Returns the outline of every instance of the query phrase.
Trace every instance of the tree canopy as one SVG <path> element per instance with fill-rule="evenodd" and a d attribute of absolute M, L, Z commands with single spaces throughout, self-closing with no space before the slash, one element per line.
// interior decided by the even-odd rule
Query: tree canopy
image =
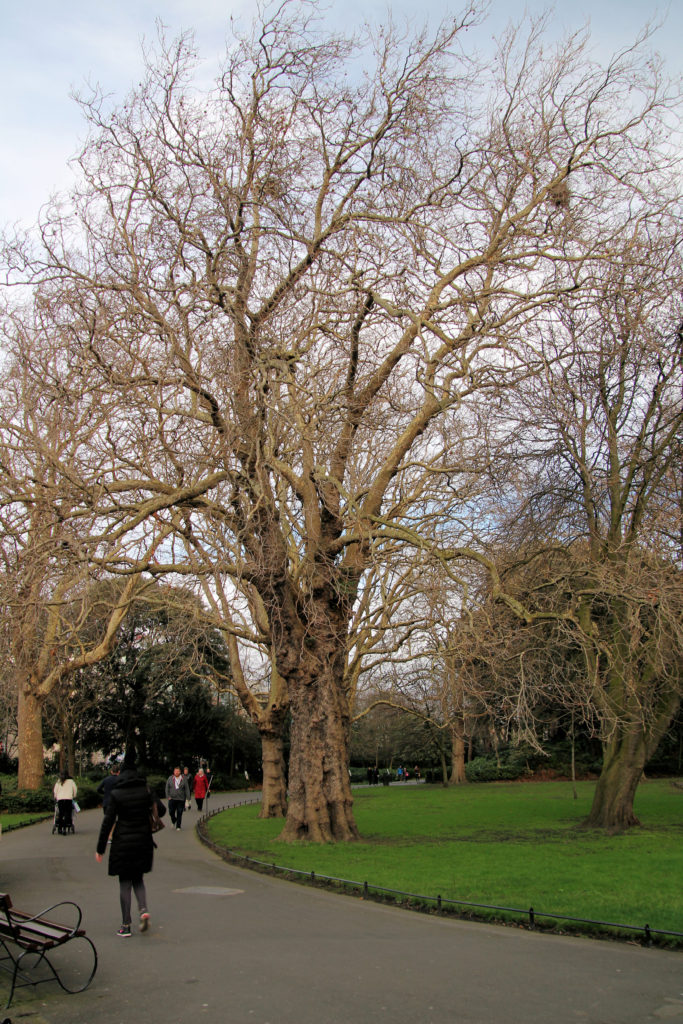
<path fill-rule="evenodd" d="M 524 620 L 553 617 L 506 596 L 489 538 L 504 520 L 484 510 L 494 476 L 510 497 L 522 482 L 514 463 L 535 448 L 541 471 L 553 475 L 552 458 L 588 462 L 559 405 L 584 422 L 577 384 L 621 357 L 600 347 L 601 325 L 618 338 L 620 318 L 646 321 L 645 309 L 669 303 L 661 331 L 661 371 L 654 350 L 643 365 L 652 401 L 644 435 L 603 402 L 605 429 L 614 427 L 642 470 L 639 521 L 650 523 L 656 504 L 676 531 L 680 509 L 670 472 L 645 468 L 655 457 L 654 424 L 668 423 L 668 450 L 680 442 L 680 361 L 669 345 L 680 281 L 675 153 L 668 145 L 676 99 L 647 50 L 646 38 L 602 67 L 591 58 L 584 34 L 547 49 L 540 23 L 504 34 L 490 62 L 467 53 L 464 29 L 481 14 L 474 6 L 430 33 L 384 25 L 347 38 L 321 34 L 307 4 L 292 2 L 258 15 L 250 32 L 233 34 L 215 87 L 201 91 L 191 77 L 197 60 L 189 38 L 159 44 L 144 79 L 119 106 L 97 92 L 81 100 L 89 132 L 80 160 L 81 181 L 71 198 L 46 210 L 37 238 L 5 247 L 12 273 L 30 286 L 32 300 L 5 321 L 10 343 L 23 331 L 44 354 L 63 408 L 94 409 L 83 460 L 50 451 L 49 467 L 74 495 L 65 519 L 94 525 L 88 562 L 128 576 L 176 574 L 202 587 L 230 651 L 232 680 L 255 722 L 277 741 L 287 714 L 292 720 L 285 838 L 322 841 L 357 837 L 347 768 L 354 671 L 349 671 L 361 627 L 379 598 L 364 596 L 389 559 L 428 558 L 448 568 L 456 605 L 468 603 L 460 563 L 487 568 L 493 594 Z M 634 349 L 625 359 L 633 411 L 640 405 Z M 519 408 L 538 397 L 538 408 L 519 427 Z M 616 284 L 624 265 L 635 268 L 632 283 Z M 616 496 L 614 465 L 607 469 L 608 494 Z M 596 523 L 604 513 L 582 490 Z M 269 687 L 256 698 L 248 678 Z M 635 292 L 648 297 L 637 314 Z"/>

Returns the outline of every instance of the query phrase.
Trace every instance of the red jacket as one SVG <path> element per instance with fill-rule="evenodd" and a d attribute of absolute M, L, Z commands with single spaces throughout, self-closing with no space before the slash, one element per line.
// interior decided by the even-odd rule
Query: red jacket
<path fill-rule="evenodd" d="M 206 796 L 209 786 L 208 776 L 196 774 L 194 778 L 194 797 L 203 798 Z"/>

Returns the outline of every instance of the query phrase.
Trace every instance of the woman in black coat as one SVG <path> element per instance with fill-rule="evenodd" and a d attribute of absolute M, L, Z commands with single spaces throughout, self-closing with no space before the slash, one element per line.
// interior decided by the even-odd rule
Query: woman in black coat
<path fill-rule="evenodd" d="M 108 837 L 114 827 L 110 850 L 108 873 L 119 878 L 122 925 L 116 935 L 128 938 L 131 934 L 131 912 L 132 892 L 135 893 L 140 915 L 140 931 L 146 931 L 150 921 L 143 875 L 152 871 L 154 844 L 151 828 L 150 815 L 153 802 L 156 802 L 159 815 L 165 814 L 165 807 L 152 793 L 144 779 L 138 775 L 133 761 L 124 760 L 123 767 L 117 784 L 111 791 L 109 804 L 104 814 L 97 845 L 96 859 L 100 864 L 107 845 Z"/>

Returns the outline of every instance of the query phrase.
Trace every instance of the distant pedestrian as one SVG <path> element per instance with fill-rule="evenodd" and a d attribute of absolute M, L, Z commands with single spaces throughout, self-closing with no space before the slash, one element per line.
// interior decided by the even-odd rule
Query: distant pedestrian
<path fill-rule="evenodd" d="M 110 849 L 108 870 L 109 876 L 118 876 L 122 923 L 116 935 L 120 937 L 131 937 L 131 915 L 132 893 L 135 893 L 140 919 L 139 928 L 141 932 L 147 931 L 150 921 L 146 891 L 143 875 L 152 871 L 154 844 L 151 827 L 150 814 L 153 803 L 157 803 L 157 811 L 161 818 L 166 812 L 163 802 L 157 799 L 144 780 L 138 773 L 133 758 L 124 760 L 118 784 L 112 789 L 108 806 L 101 825 L 95 856 L 97 863 L 102 862 L 109 834 L 114 829 Z"/>
<path fill-rule="evenodd" d="M 111 791 L 119 783 L 120 769 L 117 763 L 111 767 L 111 774 L 101 781 L 96 790 L 102 797 L 103 814 L 107 812 L 111 797 Z M 109 836 L 109 842 L 112 838 L 111 832 Z"/>
<path fill-rule="evenodd" d="M 110 800 L 111 790 L 118 784 L 119 780 L 120 770 L 118 765 L 114 765 L 111 769 L 110 775 L 101 781 L 97 787 L 96 791 L 102 798 L 103 813 L 106 813 Z"/>
<path fill-rule="evenodd" d="M 181 773 L 180 766 L 173 769 L 173 774 L 167 779 L 165 794 L 168 801 L 168 806 L 171 822 L 176 830 L 181 830 L 183 812 L 185 808 L 185 803 L 191 799 L 190 791 L 187 780 Z"/>
<path fill-rule="evenodd" d="M 194 780 L 192 775 L 188 767 L 184 765 L 183 770 L 183 776 L 187 783 L 189 793 L 192 794 L 194 787 Z M 185 810 L 191 810 L 191 801 L 192 800 L 188 799 L 185 804 Z"/>
<path fill-rule="evenodd" d="M 209 779 L 203 768 L 200 768 L 194 778 L 194 783 L 193 790 L 198 812 L 203 810 L 204 799 L 207 797 L 209 789 Z"/>
<path fill-rule="evenodd" d="M 367 769 L 367 778 L 368 784 L 372 786 L 374 783 L 374 771 L 371 765 Z"/>
<path fill-rule="evenodd" d="M 77 794 L 77 785 L 66 770 L 60 774 L 59 780 L 55 785 L 53 791 L 54 798 L 57 804 L 57 828 L 59 834 L 66 834 L 73 826 L 73 803 Z"/>
<path fill-rule="evenodd" d="M 207 802 L 212 792 L 213 774 L 207 762 L 206 761 L 202 761 L 200 766 L 204 771 L 208 784 L 205 799 Z"/>

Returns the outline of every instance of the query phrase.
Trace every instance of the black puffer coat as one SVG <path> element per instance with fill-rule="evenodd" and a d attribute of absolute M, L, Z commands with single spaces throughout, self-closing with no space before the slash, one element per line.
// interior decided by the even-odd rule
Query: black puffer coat
<path fill-rule="evenodd" d="M 134 769 L 123 769 L 118 784 L 111 790 L 110 801 L 103 818 L 97 845 L 97 853 L 104 854 L 111 829 L 115 825 L 110 851 L 108 874 L 128 879 L 134 879 L 152 870 L 154 843 L 151 830 L 150 811 L 154 798 L 144 779 L 140 777 Z M 161 802 L 157 801 L 160 816 L 165 814 L 165 808 Z"/>

